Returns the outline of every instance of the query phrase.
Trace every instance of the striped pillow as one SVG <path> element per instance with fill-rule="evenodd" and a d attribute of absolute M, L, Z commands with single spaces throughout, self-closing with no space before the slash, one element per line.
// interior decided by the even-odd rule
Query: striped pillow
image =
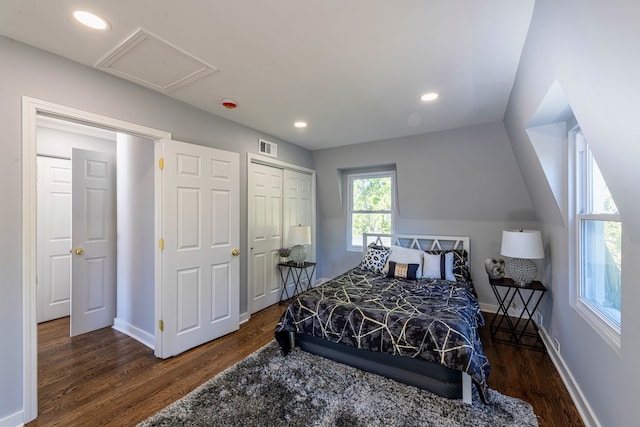
<path fill-rule="evenodd" d="M 425 253 L 423 258 L 424 262 L 422 278 L 441 279 L 451 281 L 456 281 L 456 278 L 453 272 L 453 261 L 454 257 L 452 252 L 446 252 L 438 254 L 433 254 Z"/>
<path fill-rule="evenodd" d="M 389 269 L 386 277 L 393 278 L 400 278 L 404 279 L 415 280 L 419 265 L 417 264 L 403 264 L 390 261 L 389 264 Z"/>

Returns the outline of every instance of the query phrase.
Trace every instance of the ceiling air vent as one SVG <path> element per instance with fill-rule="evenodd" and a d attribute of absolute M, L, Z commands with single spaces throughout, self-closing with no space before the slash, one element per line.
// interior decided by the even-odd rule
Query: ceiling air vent
<path fill-rule="evenodd" d="M 259 139 L 259 153 L 267 155 L 273 157 L 277 157 L 277 144 L 271 142 L 263 139 Z"/>

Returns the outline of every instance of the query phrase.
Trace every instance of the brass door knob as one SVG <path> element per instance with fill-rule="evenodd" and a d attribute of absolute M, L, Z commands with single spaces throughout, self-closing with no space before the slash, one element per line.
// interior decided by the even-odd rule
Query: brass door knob
<path fill-rule="evenodd" d="M 230 253 L 234 256 L 239 256 L 240 253 L 239 250 L 235 249 Z"/>
<path fill-rule="evenodd" d="M 84 249 L 82 248 L 77 248 L 74 250 L 73 251 L 76 255 L 80 255 L 84 254 Z"/>

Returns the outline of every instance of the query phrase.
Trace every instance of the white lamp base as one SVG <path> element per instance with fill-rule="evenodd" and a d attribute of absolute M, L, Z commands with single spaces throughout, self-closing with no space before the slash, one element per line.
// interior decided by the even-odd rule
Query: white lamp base
<path fill-rule="evenodd" d="M 301 245 L 296 245 L 291 248 L 289 258 L 294 262 L 299 265 L 303 264 L 305 260 L 307 255 L 307 251 L 305 247 Z"/>
<path fill-rule="evenodd" d="M 535 263 L 531 259 L 514 258 L 506 260 L 505 267 L 505 277 L 509 277 L 513 279 L 514 283 L 519 286 L 528 286 L 537 276 L 538 271 Z"/>

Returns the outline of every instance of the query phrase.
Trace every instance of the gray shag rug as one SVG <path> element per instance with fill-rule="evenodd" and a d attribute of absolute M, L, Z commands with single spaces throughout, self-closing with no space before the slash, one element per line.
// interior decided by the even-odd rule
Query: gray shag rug
<path fill-rule="evenodd" d="M 162 426 L 422 426 L 452 427 L 457 426 L 539 426 L 530 403 L 504 395 L 489 389 L 488 403 L 483 405 L 474 389 L 473 404 L 467 405 L 459 401 L 443 398 L 423 390 L 307 353 L 297 348 L 285 357 L 281 355 L 278 345 L 273 341 L 237 364 L 222 372 L 189 394 L 140 424 L 139 427 Z"/>

